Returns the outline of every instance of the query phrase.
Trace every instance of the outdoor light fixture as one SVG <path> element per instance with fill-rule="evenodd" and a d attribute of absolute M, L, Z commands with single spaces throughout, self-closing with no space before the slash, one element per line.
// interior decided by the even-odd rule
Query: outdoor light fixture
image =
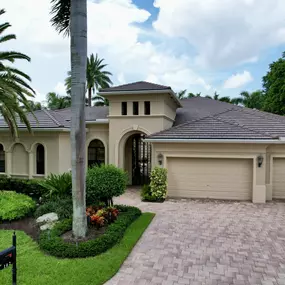
<path fill-rule="evenodd" d="M 163 162 L 163 156 L 160 152 L 157 157 L 158 160 L 158 164 L 161 166 Z"/>
<path fill-rule="evenodd" d="M 258 167 L 261 167 L 264 159 L 262 155 L 259 155 L 257 159 L 258 159 Z"/>

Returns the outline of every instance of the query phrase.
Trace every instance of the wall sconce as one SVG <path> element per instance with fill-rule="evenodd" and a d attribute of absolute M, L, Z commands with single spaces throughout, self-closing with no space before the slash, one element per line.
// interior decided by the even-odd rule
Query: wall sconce
<path fill-rule="evenodd" d="M 262 155 L 260 155 L 257 157 L 258 163 L 258 167 L 261 167 L 264 159 Z"/>
<path fill-rule="evenodd" d="M 161 166 L 163 162 L 163 156 L 160 152 L 157 157 L 158 160 L 158 164 Z"/>

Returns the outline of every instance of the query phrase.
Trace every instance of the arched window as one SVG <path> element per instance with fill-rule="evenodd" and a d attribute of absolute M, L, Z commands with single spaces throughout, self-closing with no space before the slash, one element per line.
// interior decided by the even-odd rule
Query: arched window
<path fill-rule="evenodd" d="M 99 165 L 104 163 L 105 161 L 105 148 L 101 140 L 95 139 L 96 140 L 91 141 L 88 147 L 88 167 L 92 166 L 93 165 Z"/>
<path fill-rule="evenodd" d="M 5 172 L 5 153 L 4 148 L 2 144 L 0 144 L 0 172 L 3 173 Z"/>
<path fill-rule="evenodd" d="M 45 174 L 45 150 L 43 145 L 39 144 L 38 143 L 36 150 L 36 174 Z"/>

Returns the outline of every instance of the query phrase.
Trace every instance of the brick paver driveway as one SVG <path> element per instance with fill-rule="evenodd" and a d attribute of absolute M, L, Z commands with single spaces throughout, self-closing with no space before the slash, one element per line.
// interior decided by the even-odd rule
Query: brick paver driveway
<path fill-rule="evenodd" d="M 193 201 L 189 200 L 170 201 L 160 204 L 141 203 L 133 190 L 119 198 L 119 202 L 136 205 L 145 211 L 151 211 L 157 213 L 155 218 L 121 268 L 117 275 L 106 284 L 110 285 L 143 284 L 215 284 L 219 285 L 228 284 L 261 284 L 266 285 L 279 284 L 285 284 L 285 204 L 276 202 L 259 205 L 244 202 L 238 203 L 233 202 Z"/>

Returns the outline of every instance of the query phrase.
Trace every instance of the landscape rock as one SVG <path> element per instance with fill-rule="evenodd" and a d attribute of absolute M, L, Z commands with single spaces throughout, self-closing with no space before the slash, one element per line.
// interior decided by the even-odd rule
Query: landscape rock
<path fill-rule="evenodd" d="M 58 221 L 58 215 L 56 213 L 52 212 L 50 213 L 48 213 L 37 218 L 36 222 L 37 224 L 48 223 L 52 223 Z"/>

